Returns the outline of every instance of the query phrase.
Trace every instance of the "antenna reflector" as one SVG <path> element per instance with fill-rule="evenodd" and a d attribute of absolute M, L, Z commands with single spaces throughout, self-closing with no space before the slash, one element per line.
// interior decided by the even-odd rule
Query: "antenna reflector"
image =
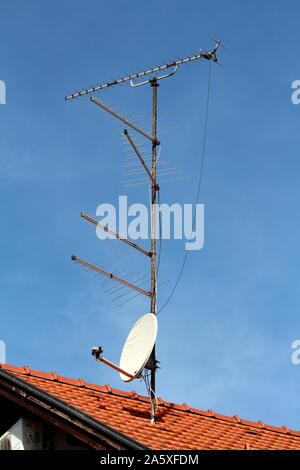
<path fill-rule="evenodd" d="M 140 317 L 131 330 L 127 338 L 123 348 L 119 364 L 120 368 L 129 373 L 132 377 L 129 377 L 121 373 L 120 374 L 121 379 L 125 382 L 129 382 L 141 374 L 150 356 L 156 341 L 158 325 L 156 315 L 152 313 L 148 313 Z"/>

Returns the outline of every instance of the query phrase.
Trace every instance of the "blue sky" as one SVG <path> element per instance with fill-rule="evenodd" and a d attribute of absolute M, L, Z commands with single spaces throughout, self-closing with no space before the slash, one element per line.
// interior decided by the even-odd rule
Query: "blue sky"
<path fill-rule="evenodd" d="M 219 38 L 230 48 L 219 51 L 224 69 L 213 65 L 205 163 L 200 202 L 205 203 L 205 245 L 202 251 L 190 253 L 181 282 L 168 306 L 159 315 L 158 357 L 162 367 L 157 376 L 157 393 L 164 399 L 226 414 L 300 429 L 299 368 L 291 363 L 291 342 L 300 338 L 299 261 L 299 129 L 300 107 L 291 103 L 291 83 L 299 78 L 299 2 L 272 1 L 162 1 L 155 4 L 144 1 L 94 1 L 84 4 L 76 0 L 44 2 L 12 0 L 1 5 L 0 56 L 0 77 L 7 85 L 7 105 L 0 105 L 1 248 L 0 338 L 7 343 L 7 363 L 48 371 L 128 390 L 146 391 L 141 383 L 123 384 L 112 370 L 95 363 L 89 355 L 90 346 L 102 344 L 108 358 L 117 362 L 127 332 L 138 317 L 149 310 L 149 302 L 139 297 L 121 307 L 106 294 L 100 284 L 103 280 L 86 273 L 69 260 L 73 253 L 103 266 L 119 261 L 111 242 L 98 240 L 93 227 L 78 217 L 81 210 L 95 217 L 97 205 L 103 202 L 116 203 L 120 194 L 127 194 L 131 202 L 147 202 L 147 187 L 125 190 L 120 184 L 124 151 L 121 140 L 121 127 L 85 98 L 65 103 L 65 94 L 166 60 L 212 46 L 208 35 Z M 161 156 L 192 177 L 191 182 L 174 182 L 163 186 L 160 198 L 165 202 L 194 202 L 201 157 L 208 70 L 208 63 L 199 62 L 182 67 L 175 76 L 162 82 L 158 90 Z M 147 86 L 135 89 L 125 85 L 98 93 L 97 97 L 127 115 L 139 114 L 138 123 L 150 118 L 151 90 Z M 170 280 L 160 291 L 158 305 L 163 305 L 176 279 L 184 254 L 183 242 L 171 241 L 162 244 L 160 281 Z M 129 250 L 130 262 L 135 263 L 136 253 Z"/>

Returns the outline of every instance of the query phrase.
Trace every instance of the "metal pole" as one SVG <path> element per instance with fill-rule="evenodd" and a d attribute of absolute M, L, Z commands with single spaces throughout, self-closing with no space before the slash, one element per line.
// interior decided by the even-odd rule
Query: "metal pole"
<path fill-rule="evenodd" d="M 152 224 L 151 231 L 151 250 L 152 254 L 151 261 L 151 313 L 156 314 L 156 237 L 156 193 L 158 189 L 156 184 L 152 181 L 151 202 L 151 220 Z M 152 135 L 153 139 L 152 144 L 152 173 L 153 179 L 156 183 L 157 170 L 156 168 L 157 158 L 156 150 L 157 144 L 157 87 L 159 86 L 156 78 L 153 78 L 150 83 L 153 91 L 152 106 Z M 155 381 L 156 367 L 156 362 L 155 345 L 150 358 L 150 361 L 152 366 L 151 371 L 151 378 L 150 382 L 151 388 L 151 423 L 155 423 L 155 402 L 156 394 L 155 396 L 156 385 Z"/>
<path fill-rule="evenodd" d="M 106 359 L 101 356 L 100 357 L 96 359 L 102 362 L 122 374 L 128 377 L 132 380 L 132 379 L 136 378 L 129 373 L 122 369 L 118 366 Z"/>

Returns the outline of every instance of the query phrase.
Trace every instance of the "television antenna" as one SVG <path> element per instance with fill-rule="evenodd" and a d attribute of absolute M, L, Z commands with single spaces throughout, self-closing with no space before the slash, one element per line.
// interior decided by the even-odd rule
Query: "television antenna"
<path fill-rule="evenodd" d="M 101 224 L 88 215 L 81 213 L 81 217 L 108 232 L 116 238 L 134 248 L 149 258 L 151 277 L 149 290 L 143 289 L 138 285 L 105 270 L 73 255 L 71 259 L 81 265 L 126 286 L 135 291 L 150 298 L 150 313 L 140 318 L 131 331 L 124 346 L 119 367 L 101 356 L 104 348 L 98 347 L 92 349 L 92 354 L 100 361 L 120 372 L 122 380 L 130 381 L 141 376 L 142 371 L 145 366 L 150 370 L 150 382 L 149 391 L 151 406 L 151 423 L 155 423 L 156 417 L 156 408 L 155 404 L 156 396 L 156 373 L 158 362 L 156 358 L 155 345 L 157 329 L 156 314 L 157 283 L 156 242 L 156 230 L 157 226 L 156 209 L 157 195 L 160 189 L 157 179 L 157 149 L 160 145 L 157 134 L 157 91 L 160 80 L 168 78 L 176 74 L 180 66 L 202 59 L 219 64 L 217 52 L 222 42 L 212 39 L 216 42 L 212 51 L 201 50 L 196 54 L 182 58 L 130 75 L 80 91 L 75 92 L 65 97 L 66 102 L 110 87 L 129 82 L 133 88 L 149 84 L 152 89 L 152 133 L 150 134 L 102 102 L 90 95 L 90 101 L 120 121 L 125 124 L 124 135 L 146 173 L 151 187 L 151 250 L 149 251 L 116 233 Z M 138 325 L 142 325 L 139 338 L 143 337 L 148 347 L 140 353 L 138 366 L 136 362 L 136 358 L 126 353 L 129 340 L 133 331 L 139 328 Z M 151 169 L 143 158 L 128 128 L 132 129 L 151 143 Z M 137 82 L 136 80 L 152 74 L 149 79 Z M 168 72 L 157 76 L 161 72 Z M 151 351 L 148 349 L 151 344 Z"/>

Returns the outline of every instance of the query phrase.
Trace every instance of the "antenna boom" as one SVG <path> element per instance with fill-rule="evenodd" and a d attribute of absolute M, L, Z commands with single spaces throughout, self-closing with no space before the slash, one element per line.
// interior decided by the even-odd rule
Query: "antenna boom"
<path fill-rule="evenodd" d="M 103 103 L 92 97 L 89 97 L 91 101 L 96 104 L 103 109 L 111 114 L 115 117 L 123 122 L 153 142 L 155 142 L 159 146 L 159 142 L 150 135 L 128 120 L 113 110 Z"/>
<path fill-rule="evenodd" d="M 216 55 L 217 50 L 220 45 L 220 41 L 216 41 L 215 48 L 210 52 L 201 52 L 193 56 L 180 59 L 176 61 L 152 68 L 145 71 L 128 76 L 109 82 L 84 90 L 81 92 L 76 92 L 70 95 L 65 97 L 66 101 L 98 91 L 103 89 L 139 78 L 149 74 L 153 74 L 160 71 L 165 70 L 169 68 L 174 67 L 194 61 L 202 58 L 216 62 L 218 61 Z"/>
<path fill-rule="evenodd" d="M 127 239 L 114 232 L 110 229 L 94 219 L 87 215 L 83 213 L 80 213 L 80 216 L 90 222 L 97 226 L 98 226 L 105 231 L 111 234 L 121 241 L 128 244 L 129 245 L 146 255 L 150 257 L 153 256 L 151 252 L 145 250 L 141 247 Z"/>
<path fill-rule="evenodd" d="M 74 261 L 84 266 L 88 267 L 88 268 L 106 276 L 122 284 L 147 296 L 151 297 L 152 293 L 144 290 L 135 285 L 128 282 L 123 279 L 120 278 L 111 273 L 109 273 L 106 271 L 91 264 L 86 261 L 79 258 L 73 255 L 71 258 Z"/>

